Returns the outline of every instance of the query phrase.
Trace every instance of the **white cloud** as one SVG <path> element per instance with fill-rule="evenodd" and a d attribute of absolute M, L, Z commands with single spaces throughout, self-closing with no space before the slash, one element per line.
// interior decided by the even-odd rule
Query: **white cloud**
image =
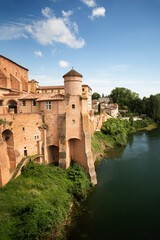
<path fill-rule="evenodd" d="M 72 48 L 81 48 L 84 46 L 85 42 L 82 38 L 78 38 L 78 40 L 76 37 L 66 25 L 64 21 L 64 19 L 60 18 L 53 17 L 53 18 L 41 21 L 36 22 L 32 25 L 27 26 L 27 28 L 26 30 L 30 33 L 32 37 L 36 39 L 39 43 L 43 45 L 52 44 L 53 42 L 57 42 L 65 44 Z"/>
<path fill-rule="evenodd" d="M 70 64 L 67 62 L 63 60 L 61 60 L 58 62 L 60 67 L 68 67 Z"/>
<path fill-rule="evenodd" d="M 96 4 L 95 0 L 80 0 L 89 7 L 95 7 L 96 5 Z"/>
<path fill-rule="evenodd" d="M 36 51 L 34 52 L 35 54 L 36 55 L 40 57 L 42 57 L 42 52 L 40 51 Z"/>
<path fill-rule="evenodd" d="M 19 24 L 15 23 L 16 24 L 10 23 L 12 24 L 6 24 L 2 26 L 0 26 L 0 40 L 8 40 L 17 39 L 21 37 L 26 38 L 28 37 L 24 34 L 23 30 L 24 32 L 24 26 L 23 24 Z"/>
<path fill-rule="evenodd" d="M 68 17 L 74 13 L 72 12 L 74 11 L 70 10 L 66 12 L 63 10 L 62 9 L 62 13 L 63 17 Z"/>
<path fill-rule="evenodd" d="M 75 23 L 71 23 L 68 17 L 61 18 L 57 18 L 54 16 L 49 8 L 45 8 L 41 10 L 43 14 L 46 18 L 41 20 L 35 21 L 30 24 L 26 25 L 27 24 L 16 24 L 10 23 L 12 24 L 4 25 L 0 26 L 0 40 L 7 40 L 16 39 L 21 37 L 26 38 L 30 35 L 33 38 L 39 43 L 43 45 L 47 45 L 48 44 L 52 45 L 55 42 L 61 43 L 66 45 L 70 47 L 71 48 L 81 48 L 85 45 L 85 41 L 81 37 L 77 37 L 78 29 L 78 25 L 77 28 Z M 67 12 L 69 17 L 70 13 Z"/>
<path fill-rule="evenodd" d="M 98 17 L 103 16 L 104 18 L 106 10 L 104 7 L 96 7 L 98 8 L 94 8 L 92 12 L 92 15 L 89 17 L 92 19 L 94 19 L 94 17 Z"/>
<path fill-rule="evenodd" d="M 53 15 L 51 9 L 48 7 L 45 8 L 41 10 L 41 11 L 44 16 L 48 18 L 51 18 Z"/>

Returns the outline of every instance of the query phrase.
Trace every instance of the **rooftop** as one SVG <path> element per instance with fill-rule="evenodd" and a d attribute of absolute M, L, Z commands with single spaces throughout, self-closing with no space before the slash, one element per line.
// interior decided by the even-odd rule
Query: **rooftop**
<path fill-rule="evenodd" d="M 63 76 L 63 78 L 71 76 L 83 77 L 83 76 L 72 68 L 72 69 Z"/>

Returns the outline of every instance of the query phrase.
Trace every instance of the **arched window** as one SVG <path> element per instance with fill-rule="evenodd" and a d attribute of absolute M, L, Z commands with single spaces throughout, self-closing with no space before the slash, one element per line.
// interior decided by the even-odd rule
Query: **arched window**
<path fill-rule="evenodd" d="M 9 112 L 13 110 L 15 114 L 16 112 L 17 114 L 17 105 L 16 101 L 12 100 L 11 99 L 8 103 L 8 110 Z"/>

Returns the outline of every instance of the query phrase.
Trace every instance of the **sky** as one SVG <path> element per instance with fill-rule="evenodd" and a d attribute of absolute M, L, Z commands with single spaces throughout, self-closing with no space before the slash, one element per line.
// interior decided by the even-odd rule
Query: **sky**
<path fill-rule="evenodd" d="M 110 94 L 113 89 L 117 87 L 124 87 L 139 94 L 141 98 L 145 96 L 148 97 L 152 94 L 160 93 L 160 0 L 0 0 L 0 54 L 23 66 L 29 70 L 29 80 L 34 79 L 38 81 L 40 86 L 63 85 L 63 75 L 73 68 L 83 75 L 83 84 L 87 84 L 92 88 L 92 92 L 96 92 L 106 95 Z"/>

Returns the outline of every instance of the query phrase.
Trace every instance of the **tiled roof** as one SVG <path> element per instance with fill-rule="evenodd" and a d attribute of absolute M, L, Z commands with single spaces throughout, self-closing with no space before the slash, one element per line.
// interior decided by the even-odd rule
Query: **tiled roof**
<path fill-rule="evenodd" d="M 40 97 L 36 100 L 39 101 L 47 101 L 60 100 L 64 100 L 64 95 L 62 94 L 55 94 L 57 95 L 53 94 L 45 94 L 42 96 L 38 96 Z"/>
<path fill-rule="evenodd" d="M 22 94 L 20 98 L 18 99 L 21 100 L 26 100 L 33 99 L 37 99 L 39 94 L 29 93 L 27 94 Z"/>
<path fill-rule="evenodd" d="M 33 100 L 31 99 L 38 101 L 44 101 L 51 100 L 49 101 L 58 100 L 62 100 L 64 99 L 64 95 L 63 94 L 47 93 L 42 94 L 36 93 L 38 94 L 30 93 L 29 94 L 25 94 L 21 95 L 22 96 L 18 99 L 21 100 Z"/>
<path fill-rule="evenodd" d="M 39 90 L 44 90 L 51 89 L 49 90 L 54 89 L 64 89 L 64 86 L 62 85 L 58 85 L 60 86 L 40 86 L 36 89 Z"/>
<path fill-rule="evenodd" d="M 71 76 L 73 76 L 84 77 L 82 75 L 73 69 L 72 69 L 64 75 L 63 78 Z"/>

